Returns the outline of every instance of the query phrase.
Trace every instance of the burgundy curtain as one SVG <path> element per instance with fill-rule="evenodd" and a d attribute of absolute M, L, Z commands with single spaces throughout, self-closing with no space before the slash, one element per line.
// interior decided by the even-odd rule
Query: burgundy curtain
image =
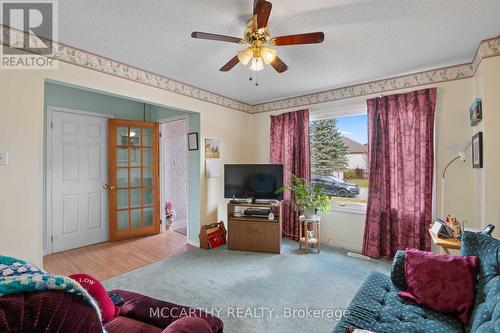
<path fill-rule="evenodd" d="M 436 88 L 407 93 L 382 97 L 368 100 L 368 128 L 369 190 L 363 248 L 363 254 L 375 258 L 384 257 L 388 259 L 392 258 L 398 249 L 413 248 L 430 251 L 430 238 L 427 230 L 432 218 L 432 198 L 434 155 L 434 118 L 436 98 Z"/>
<path fill-rule="evenodd" d="M 289 183 L 291 178 L 291 174 L 295 175 L 310 181 L 310 157 L 309 134 L 309 110 L 302 110 L 274 116 L 271 116 L 270 137 L 270 162 L 274 164 L 283 164 L 284 168 L 284 179 L 285 183 Z M 291 195 L 289 191 L 284 192 L 283 209 L 283 236 L 297 240 L 299 235 L 299 230 L 298 213 L 296 213 L 290 203 Z"/>

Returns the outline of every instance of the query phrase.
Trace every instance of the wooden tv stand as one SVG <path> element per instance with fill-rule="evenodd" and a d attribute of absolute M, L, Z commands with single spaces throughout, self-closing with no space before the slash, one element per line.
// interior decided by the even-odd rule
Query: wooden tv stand
<path fill-rule="evenodd" d="M 232 250 L 275 253 L 279 254 L 281 246 L 282 214 L 282 208 L 281 203 L 275 204 L 263 204 L 233 203 L 229 203 L 227 207 L 228 219 L 228 242 L 227 249 Z M 238 206 L 241 209 L 246 207 L 261 208 L 271 208 L 274 214 L 274 220 L 270 220 L 266 217 L 257 217 L 245 216 L 237 217 L 233 214 Z"/>

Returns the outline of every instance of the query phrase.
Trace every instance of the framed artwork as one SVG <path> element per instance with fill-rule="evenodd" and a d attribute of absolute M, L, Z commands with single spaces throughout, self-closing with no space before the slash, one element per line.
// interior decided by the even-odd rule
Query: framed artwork
<path fill-rule="evenodd" d="M 198 139 L 198 133 L 196 132 L 190 132 L 192 133 L 188 133 L 188 150 L 190 151 L 199 150 Z"/>
<path fill-rule="evenodd" d="M 205 139 L 205 158 L 208 159 L 219 159 L 220 157 L 220 141 L 216 139 Z"/>
<path fill-rule="evenodd" d="M 476 126 L 482 119 L 482 106 L 481 99 L 477 98 L 476 98 L 472 104 L 469 109 L 470 121 L 471 126 Z"/>
<path fill-rule="evenodd" d="M 473 168 L 483 168 L 483 147 L 482 132 L 477 132 L 472 138 L 472 158 Z"/>

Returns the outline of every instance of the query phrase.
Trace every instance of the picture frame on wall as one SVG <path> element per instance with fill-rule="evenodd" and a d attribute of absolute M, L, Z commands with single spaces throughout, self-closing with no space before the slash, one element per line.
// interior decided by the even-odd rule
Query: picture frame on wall
<path fill-rule="evenodd" d="M 469 109 L 470 123 L 471 127 L 476 126 L 482 119 L 482 103 L 480 98 L 476 98 L 471 105 Z"/>
<path fill-rule="evenodd" d="M 477 132 L 472 138 L 472 162 L 473 168 L 483 168 L 483 143 L 482 132 Z"/>
<path fill-rule="evenodd" d="M 188 133 L 188 150 L 190 151 L 194 151 L 199 150 L 199 143 L 198 136 L 198 132 L 190 132 L 192 133 Z"/>
<path fill-rule="evenodd" d="M 220 141 L 216 139 L 207 139 L 209 138 L 205 139 L 205 158 L 208 159 L 219 159 L 220 157 Z"/>

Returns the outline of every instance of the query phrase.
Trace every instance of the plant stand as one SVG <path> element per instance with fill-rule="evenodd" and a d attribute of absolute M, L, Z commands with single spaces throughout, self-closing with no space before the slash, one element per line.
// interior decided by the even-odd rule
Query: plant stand
<path fill-rule="evenodd" d="M 317 253 L 320 254 L 320 227 L 321 217 L 316 215 L 311 218 L 307 218 L 302 215 L 299 218 L 299 250 L 302 249 L 302 244 L 306 245 L 305 246 L 305 253 L 309 255 L 309 250 L 310 246 L 317 249 Z M 312 223 L 312 227 L 313 237 L 311 238 L 309 237 L 308 232 L 308 226 Z M 304 236 L 301 235 L 304 234 Z"/>

